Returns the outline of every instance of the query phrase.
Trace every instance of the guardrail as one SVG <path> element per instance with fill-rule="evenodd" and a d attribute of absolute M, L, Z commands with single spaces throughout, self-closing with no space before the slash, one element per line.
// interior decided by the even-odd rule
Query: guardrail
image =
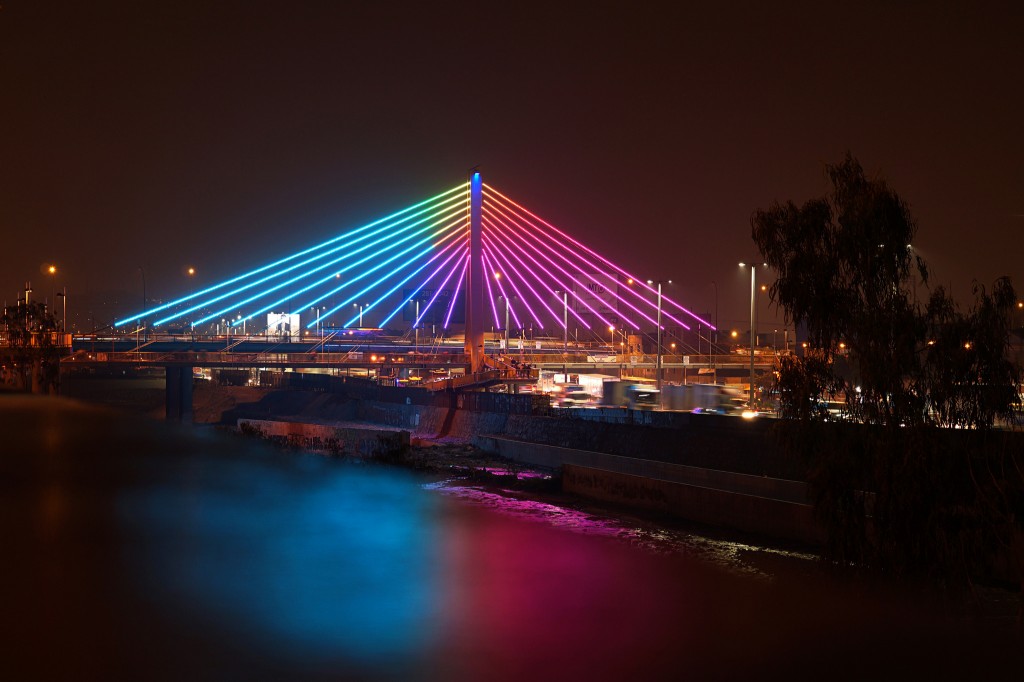
<path fill-rule="evenodd" d="M 125 364 L 148 365 L 187 365 L 200 366 L 210 364 L 229 366 L 286 366 L 290 365 L 313 366 L 339 366 L 343 365 L 360 366 L 417 366 L 464 365 L 467 361 L 464 354 L 439 354 L 433 355 L 410 353 L 373 354 L 360 352 L 320 353 L 314 351 L 297 353 L 280 352 L 239 353 L 210 351 L 160 352 L 126 351 L 87 351 L 81 350 L 64 359 L 65 363 L 75 365 Z"/>

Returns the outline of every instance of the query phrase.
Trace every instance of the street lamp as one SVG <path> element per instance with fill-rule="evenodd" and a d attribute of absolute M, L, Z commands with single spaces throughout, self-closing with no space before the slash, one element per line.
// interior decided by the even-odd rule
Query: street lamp
<path fill-rule="evenodd" d="M 52 264 L 48 266 L 47 271 L 51 278 L 51 298 L 50 296 L 51 314 L 55 309 L 56 298 L 55 291 L 55 284 L 57 271 L 57 267 Z"/>
<path fill-rule="evenodd" d="M 755 395 L 754 380 L 754 349 L 756 342 L 756 270 L 757 266 L 752 262 L 749 264 L 751 275 L 750 314 L 750 350 L 749 375 L 750 387 L 748 409 L 754 410 Z M 747 267 L 747 263 L 739 262 L 740 267 Z M 767 267 L 767 263 L 762 263 L 762 267 Z"/>
<path fill-rule="evenodd" d="M 671 280 L 662 281 L 660 279 L 657 283 L 657 352 L 656 369 L 656 388 L 660 391 L 662 387 L 662 356 L 661 333 L 662 325 L 661 321 L 662 313 L 662 287 L 663 283 L 672 284 Z M 647 280 L 648 285 L 653 285 L 655 281 Z"/>
<path fill-rule="evenodd" d="M 718 289 L 716 280 L 711 282 L 711 283 L 714 288 L 715 294 L 715 322 L 714 341 L 709 344 L 709 364 L 713 364 L 713 381 L 717 386 L 717 364 L 714 359 L 715 345 L 717 345 L 718 325 L 719 325 L 718 312 Z"/>
<path fill-rule="evenodd" d="M 62 298 L 63 309 L 62 322 L 61 328 L 62 334 L 66 334 L 67 308 L 67 302 L 66 286 L 62 288 L 62 292 L 59 292 L 55 295 Z M 63 339 L 62 344 L 63 346 Z"/>
<path fill-rule="evenodd" d="M 187 268 L 186 272 L 189 279 L 190 299 L 194 296 L 194 277 L 196 273 L 195 268 L 191 266 Z M 194 333 L 194 325 L 192 328 Z"/>
<path fill-rule="evenodd" d="M 415 303 L 415 316 L 413 324 L 415 337 L 415 353 L 418 354 L 419 352 L 419 330 L 420 302 L 419 298 L 416 298 Z"/>

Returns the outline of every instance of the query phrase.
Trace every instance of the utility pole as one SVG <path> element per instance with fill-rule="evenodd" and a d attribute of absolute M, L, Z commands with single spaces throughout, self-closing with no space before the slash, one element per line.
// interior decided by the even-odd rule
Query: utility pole
<path fill-rule="evenodd" d="M 749 381 L 750 383 L 748 409 L 753 410 L 755 406 L 754 363 L 754 351 L 756 343 L 756 266 L 753 261 L 749 264 L 751 275 L 750 321 L 750 346 L 749 369 Z M 746 263 L 741 262 L 739 267 L 745 267 Z M 766 262 L 761 265 L 767 267 Z"/>
<path fill-rule="evenodd" d="M 660 280 L 657 283 L 657 353 L 656 366 L 656 388 L 660 391 L 662 387 L 662 337 L 661 333 L 662 327 L 662 287 L 663 283 L 672 284 L 671 280 L 664 282 Z M 654 284 L 653 280 L 648 280 L 648 285 Z"/>

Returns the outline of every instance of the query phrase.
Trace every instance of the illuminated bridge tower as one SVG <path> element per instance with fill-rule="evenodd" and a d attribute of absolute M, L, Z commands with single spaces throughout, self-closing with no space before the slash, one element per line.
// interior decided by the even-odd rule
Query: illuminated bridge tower
<path fill-rule="evenodd" d="M 484 329 L 485 305 L 482 227 L 482 181 L 480 171 L 472 170 L 470 177 L 470 200 L 469 205 L 470 247 L 469 266 L 467 274 L 466 295 L 465 352 L 470 361 L 472 372 L 478 372 L 484 369 Z"/>

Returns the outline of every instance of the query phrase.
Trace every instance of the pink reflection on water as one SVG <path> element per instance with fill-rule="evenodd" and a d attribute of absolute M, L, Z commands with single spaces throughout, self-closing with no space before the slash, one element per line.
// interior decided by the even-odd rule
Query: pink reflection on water
<path fill-rule="evenodd" d="M 494 467 L 482 467 L 477 470 L 496 476 L 509 476 L 518 480 L 550 480 L 553 476 L 537 471 L 520 471 L 506 468 Z"/>
<path fill-rule="evenodd" d="M 474 485 L 455 479 L 430 484 L 424 486 L 475 507 L 482 507 L 508 517 L 535 522 L 577 534 L 610 538 L 656 554 L 677 554 L 695 558 L 732 573 L 769 580 L 773 575 L 762 567 L 766 564 L 776 568 L 781 561 L 795 571 L 813 570 L 814 555 L 806 553 L 705 536 L 673 528 L 668 528 L 646 520 L 601 514 L 571 506 L 565 500 L 547 501 L 536 499 L 536 495 L 512 490 Z"/>

